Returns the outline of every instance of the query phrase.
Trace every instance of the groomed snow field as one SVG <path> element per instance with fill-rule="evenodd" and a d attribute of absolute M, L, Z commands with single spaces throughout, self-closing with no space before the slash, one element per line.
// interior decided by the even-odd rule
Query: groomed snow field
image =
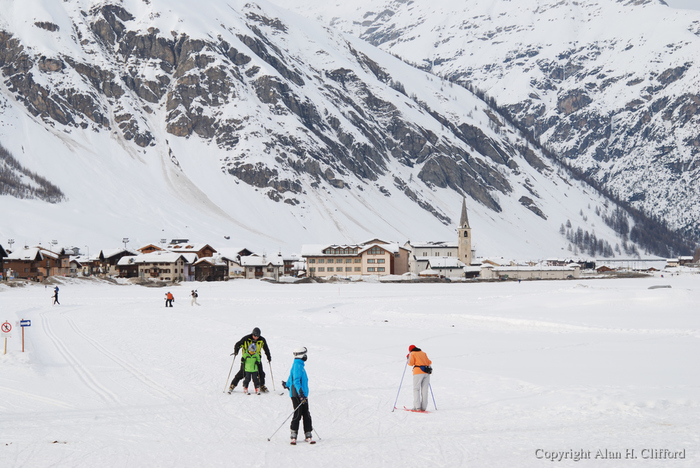
<path fill-rule="evenodd" d="M 12 326 L 6 354 L 0 356 L 0 467 L 231 467 L 238 466 L 303 467 L 501 467 L 594 466 L 617 467 L 700 467 L 700 274 L 663 275 L 648 278 L 486 283 L 419 284 L 367 282 L 281 285 L 244 279 L 220 283 L 187 283 L 167 289 L 68 279 L 60 283 L 59 305 L 52 305 L 52 286 L 0 287 L 0 320 Z M 273 353 L 271 369 L 263 358 L 270 392 L 260 396 L 224 393 L 228 383 L 234 343 L 259 326 Z M 291 367 L 294 347 L 308 347 L 309 402 L 318 444 L 289 446 L 290 399 L 280 388 Z M 403 411 L 412 405 L 412 369 L 406 369 L 407 347 L 412 344 L 422 348 L 433 361 L 432 392 L 428 415 Z M 21 352 L 20 318 L 32 321 L 25 329 L 25 353 Z M 175 307 L 164 308 L 165 291 L 175 294 Z M 200 307 L 190 305 L 189 292 L 198 290 Z"/>

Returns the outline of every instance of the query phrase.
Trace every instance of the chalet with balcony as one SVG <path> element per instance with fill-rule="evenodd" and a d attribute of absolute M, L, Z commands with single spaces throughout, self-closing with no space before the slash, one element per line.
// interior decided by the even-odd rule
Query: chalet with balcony
<path fill-rule="evenodd" d="M 68 276 L 70 273 L 70 263 L 69 256 L 62 252 L 57 253 L 41 247 L 25 247 L 9 254 L 3 261 L 3 274 L 11 277 L 38 281 L 42 281 L 50 276 Z"/>
<path fill-rule="evenodd" d="M 197 259 L 195 254 L 184 254 L 162 251 L 156 251 L 148 254 L 133 256 L 126 256 L 121 258 L 118 263 L 119 276 L 126 277 L 133 277 L 134 266 L 135 266 L 137 277 L 157 281 L 194 281 L 194 263 Z"/>

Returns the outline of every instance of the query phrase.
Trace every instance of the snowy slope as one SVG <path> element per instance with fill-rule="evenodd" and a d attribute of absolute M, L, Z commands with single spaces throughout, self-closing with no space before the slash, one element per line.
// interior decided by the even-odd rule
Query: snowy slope
<path fill-rule="evenodd" d="M 13 238 L 18 245 L 58 240 L 59 244 L 108 248 L 117 246 L 125 236 L 137 246 L 167 238 L 187 237 L 220 247 L 245 245 L 255 250 L 298 250 L 303 243 L 353 242 L 376 236 L 400 242 L 410 239 L 452 240 L 463 196 L 467 196 L 477 254 L 532 259 L 567 254 L 568 243 L 558 231 L 568 220 L 615 245 L 618 239 L 594 212 L 610 213 L 616 207 L 548 161 L 472 93 L 417 70 L 359 40 L 352 40 L 266 3 L 211 2 L 205 10 L 190 2 L 128 1 L 117 3 L 34 0 L 10 3 L 0 14 L 4 48 L 1 65 L 7 78 L 0 86 L 0 142 L 25 166 L 60 187 L 68 201 L 53 205 L 3 196 L 0 239 Z"/>
<path fill-rule="evenodd" d="M 696 62 L 700 49 L 700 11 L 671 9 L 662 0 L 595 0 L 583 2 L 552 0 L 477 0 L 462 4 L 443 0 L 431 2 L 378 1 L 355 0 L 347 2 L 305 1 L 283 1 L 285 6 L 343 31 L 347 31 L 436 74 L 482 90 L 508 110 L 511 116 L 543 143 L 624 200 L 697 236 L 700 169 L 697 134 L 698 123 L 697 109 L 700 98 L 700 65 Z"/>
<path fill-rule="evenodd" d="M 25 332 L 25 354 L 16 328 L 8 342 L 7 355 L 0 355 L 0 421 L 0 458 L 4 467 L 226 467 L 245 463 L 257 466 L 420 467 L 536 467 L 553 464 L 543 453 L 590 452 L 590 457 L 575 466 L 698 466 L 700 376 L 691 356 L 697 356 L 700 331 L 696 305 L 700 297 L 699 275 L 669 276 L 663 278 L 490 284 L 330 284 L 274 285 L 256 281 L 235 281 L 174 287 L 175 308 L 163 308 L 163 289 L 72 282 L 60 284 L 61 306 L 51 306 L 51 291 L 38 284 L 18 289 L 0 285 L 1 321 L 32 320 Z M 287 417 L 292 411 L 289 397 L 270 393 L 260 396 L 224 393 L 231 363 L 232 344 L 257 326 L 268 341 L 272 355 L 271 369 L 265 362 L 268 386 L 279 392 L 292 364 L 292 349 L 303 345 L 309 348 L 310 410 L 319 444 L 290 447 Z M 431 414 L 417 414 L 391 408 L 411 405 L 410 370 L 403 376 L 408 345 L 421 346 L 433 362 Z M 686 450 L 684 460 L 642 459 L 644 449 Z M 599 450 L 612 454 L 634 449 L 637 460 L 594 459 Z M 187 298 L 190 288 L 198 287 L 200 307 L 191 307 Z M 667 285 L 672 289 L 647 289 L 653 285 Z"/>

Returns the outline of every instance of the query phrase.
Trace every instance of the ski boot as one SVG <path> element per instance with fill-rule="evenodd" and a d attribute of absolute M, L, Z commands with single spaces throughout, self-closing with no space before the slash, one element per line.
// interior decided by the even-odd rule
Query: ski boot
<path fill-rule="evenodd" d="M 246 387 L 243 388 L 243 393 L 247 395 L 249 394 L 248 388 Z"/>
<path fill-rule="evenodd" d="M 309 443 L 309 444 L 313 444 L 317 443 L 312 439 L 312 433 L 310 432 L 306 432 L 305 435 L 305 441 Z"/>
<path fill-rule="evenodd" d="M 296 445 L 297 437 L 297 431 L 291 431 L 290 442 L 291 445 Z"/>
<path fill-rule="evenodd" d="M 261 385 L 260 387 L 260 391 L 263 393 L 267 393 L 269 391 L 267 387 L 265 385 Z"/>
<path fill-rule="evenodd" d="M 231 394 L 235 388 L 236 386 L 236 385 L 232 383 L 229 388 L 228 391 L 229 394 Z"/>
<path fill-rule="evenodd" d="M 256 395 L 260 395 L 260 390 L 259 388 L 255 388 L 255 393 Z"/>

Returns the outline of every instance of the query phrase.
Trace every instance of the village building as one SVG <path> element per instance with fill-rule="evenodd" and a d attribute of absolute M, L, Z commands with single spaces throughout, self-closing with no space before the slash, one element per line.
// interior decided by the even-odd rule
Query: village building
<path fill-rule="evenodd" d="M 549 280 L 576 279 L 580 278 L 580 265 L 572 263 L 566 266 L 550 266 L 546 265 L 524 266 L 495 266 L 489 263 L 483 263 L 481 269 L 480 278 L 485 279 L 514 280 Z"/>
<path fill-rule="evenodd" d="M 0 246 L 0 266 L 4 266 L 4 258 L 6 258 L 8 254 L 5 250 L 1 244 Z M 7 279 L 4 273 L 4 268 L 0 268 L 0 280 Z"/>
<path fill-rule="evenodd" d="M 253 255 L 253 252 L 246 248 L 242 247 L 227 247 L 229 248 L 218 249 L 217 253 L 227 265 L 227 275 L 228 279 L 240 278 L 244 278 L 244 270 L 240 262 L 241 257 L 245 257 Z"/>
<path fill-rule="evenodd" d="M 418 272 L 418 276 L 425 277 L 436 277 L 461 279 L 465 277 L 465 273 L 464 269 L 466 265 L 455 257 L 428 257 L 426 261 L 426 268 Z"/>
<path fill-rule="evenodd" d="M 459 276 L 464 277 L 468 275 L 466 271 L 459 272 L 457 266 L 461 264 L 462 269 L 472 265 L 474 254 L 472 246 L 472 237 L 466 205 L 466 199 L 463 198 L 460 220 L 457 230 L 457 241 L 450 241 L 406 242 L 403 246 L 410 251 L 409 262 L 409 272 L 421 276 L 440 276 L 454 278 Z M 470 269 L 468 276 L 473 277 L 475 273 Z"/>
<path fill-rule="evenodd" d="M 223 281 L 228 279 L 229 275 L 229 264 L 222 256 L 218 255 L 214 257 L 204 257 L 199 259 L 194 263 L 195 281 Z"/>
<path fill-rule="evenodd" d="M 118 263 L 120 259 L 126 256 L 135 256 L 139 254 L 135 251 L 121 248 L 101 250 L 92 263 L 92 273 L 97 273 L 108 276 L 119 276 L 120 274 L 118 267 Z"/>
<path fill-rule="evenodd" d="M 266 257 L 265 255 L 261 256 L 255 255 L 245 256 L 240 258 L 240 263 L 243 270 L 244 279 L 261 279 L 265 278 L 272 279 L 276 281 L 282 276 L 284 276 L 284 262 L 281 256 Z"/>
<path fill-rule="evenodd" d="M 378 239 L 371 239 L 368 243 L 354 244 L 329 244 L 303 245 L 301 255 L 306 261 L 307 272 L 308 276 L 323 276 L 400 275 L 408 272 L 409 250 L 395 243 L 391 243 Z"/>
<path fill-rule="evenodd" d="M 26 247 L 17 250 L 7 255 L 3 260 L 3 273 L 6 277 L 25 279 L 36 281 L 42 281 L 50 276 L 70 276 L 70 264 L 69 255 L 66 254 L 63 249 L 58 253 L 38 246 L 33 248 Z"/>
<path fill-rule="evenodd" d="M 148 254 L 133 256 L 126 256 L 121 258 L 118 263 L 119 276 L 126 277 L 133 277 L 134 266 L 136 266 L 137 277 L 143 279 L 148 279 L 158 281 L 194 281 L 194 263 L 197 259 L 196 254 L 190 253 L 185 254 L 162 251 L 156 251 Z"/>

